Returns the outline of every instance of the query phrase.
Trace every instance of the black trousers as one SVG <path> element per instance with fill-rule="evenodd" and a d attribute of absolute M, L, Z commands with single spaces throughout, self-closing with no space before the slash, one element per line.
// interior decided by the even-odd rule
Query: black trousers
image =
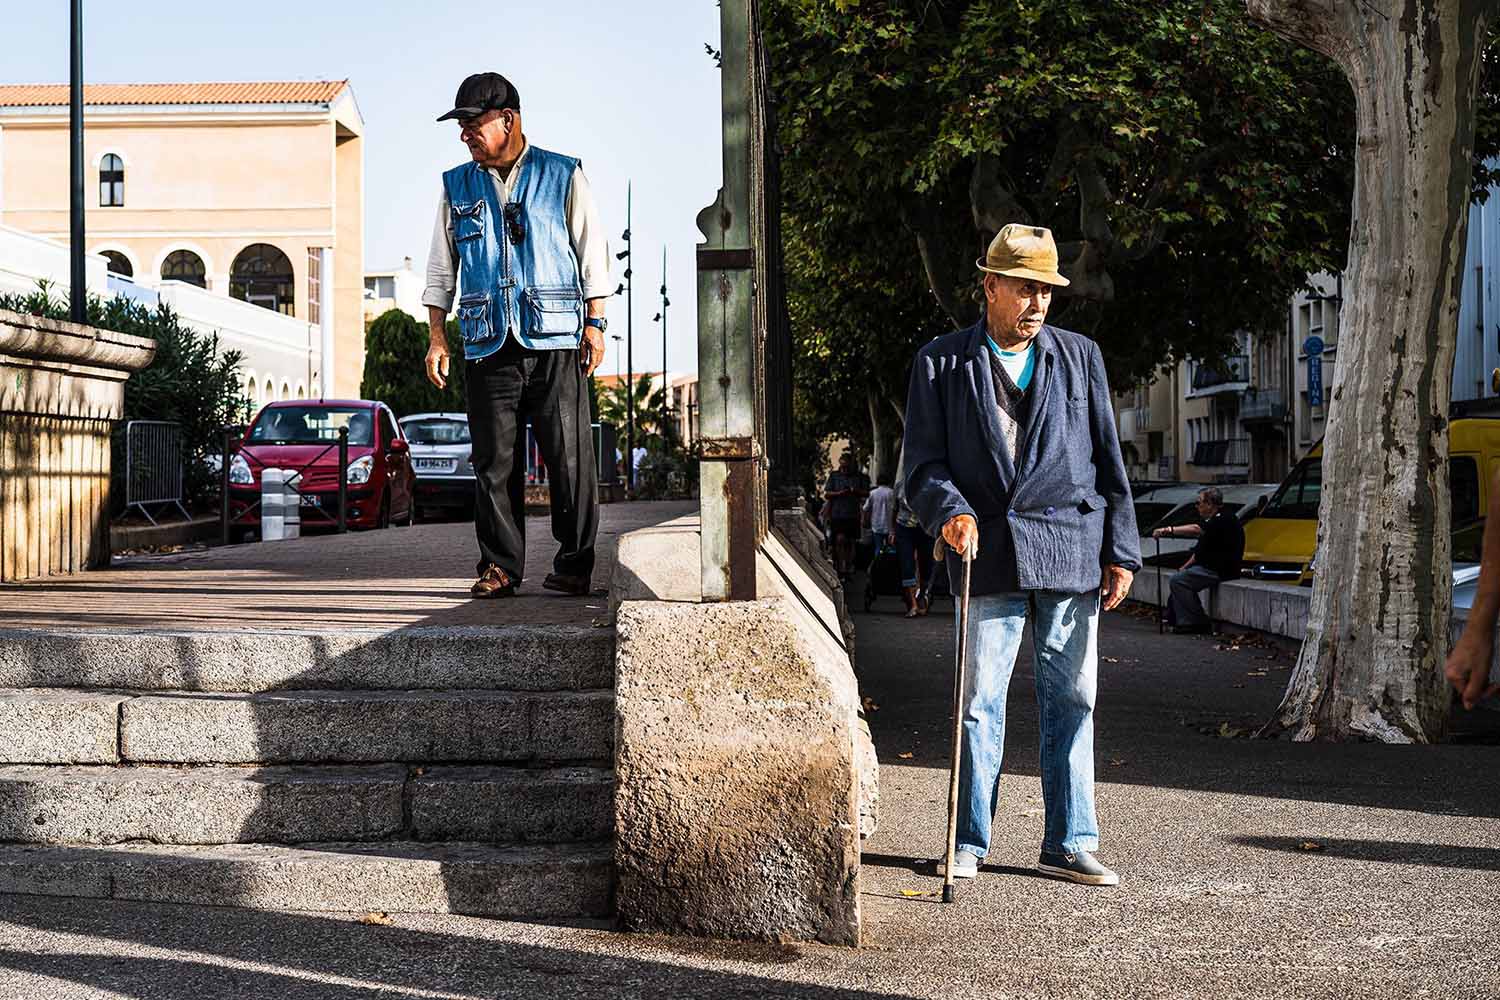
<path fill-rule="evenodd" d="M 559 574 L 590 579 L 594 566 L 598 516 L 598 488 L 587 387 L 577 350 L 527 350 L 512 338 L 493 355 L 466 363 L 466 389 L 476 487 L 475 524 L 480 554 L 475 573 L 481 575 L 488 564 L 497 565 L 519 584 L 525 567 L 525 511 L 526 427 L 529 422 L 547 470 L 551 504 L 552 533 L 559 545 L 553 568 Z"/>

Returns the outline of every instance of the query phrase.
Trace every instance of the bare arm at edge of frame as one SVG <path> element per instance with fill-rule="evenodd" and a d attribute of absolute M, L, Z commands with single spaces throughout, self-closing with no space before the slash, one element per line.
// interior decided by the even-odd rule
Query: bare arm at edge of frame
<path fill-rule="evenodd" d="M 1462 635 L 1447 658 L 1444 675 L 1459 695 L 1466 709 L 1471 709 L 1481 700 L 1500 692 L 1500 684 L 1488 684 L 1494 650 L 1495 631 L 1500 611 L 1500 468 L 1491 477 L 1482 546 L 1480 574 L 1474 600 Z"/>

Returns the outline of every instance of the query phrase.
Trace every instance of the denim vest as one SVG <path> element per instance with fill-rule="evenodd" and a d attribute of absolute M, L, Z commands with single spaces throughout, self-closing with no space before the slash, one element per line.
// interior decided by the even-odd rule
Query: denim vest
<path fill-rule="evenodd" d="M 578 160 L 530 146 L 519 164 L 511 202 L 502 207 L 493 178 L 477 163 L 469 162 L 443 173 L 459 262 L 461 293 L 456 310 L 463 338 L 465 357 L 472 360 L 494 353 L 513 335 L 526 349 L 575 349 L 580 345 L 584 312 L 579 267 L 566 220 L 566 199 Z"/>

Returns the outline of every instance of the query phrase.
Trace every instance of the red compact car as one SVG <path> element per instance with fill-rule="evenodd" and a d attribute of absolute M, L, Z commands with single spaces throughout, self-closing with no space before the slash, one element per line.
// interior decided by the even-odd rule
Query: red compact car
<path fill-rule="evenodd" d="M 348 428 L 346 511 L 346 525 L 350 528 L 383 528 L 392 523 L 411 524 L 414 508 L 415 479 L 408 443 L 386 404 L 363 400 L 290 400 L 266 404 L 252 421 L 231 461 L 229 470 L 231 537 L 238 539 L 259 528 L 259 507 L 262 470 L 274 467 L 298 472 L 303 531 L 338 525 L 339 429 Z"/>

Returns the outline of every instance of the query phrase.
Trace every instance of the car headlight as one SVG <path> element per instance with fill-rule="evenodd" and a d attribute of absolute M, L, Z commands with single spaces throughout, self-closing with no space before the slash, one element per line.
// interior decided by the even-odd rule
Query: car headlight
<path fill-rule="evenodd" d="M 347 469 L 346 479 L 349 484 L 364 484 L 369 482 L 373 469 L 373 456 L 365 455 L 351 462 Z"/>
<path fill-rule="evenodd" d="M 229 483 L 237 485 L 253 485 L 255 480 L 247 460 L 241 454 L 235 454 L 231 460 L 229 472 Z"/>

